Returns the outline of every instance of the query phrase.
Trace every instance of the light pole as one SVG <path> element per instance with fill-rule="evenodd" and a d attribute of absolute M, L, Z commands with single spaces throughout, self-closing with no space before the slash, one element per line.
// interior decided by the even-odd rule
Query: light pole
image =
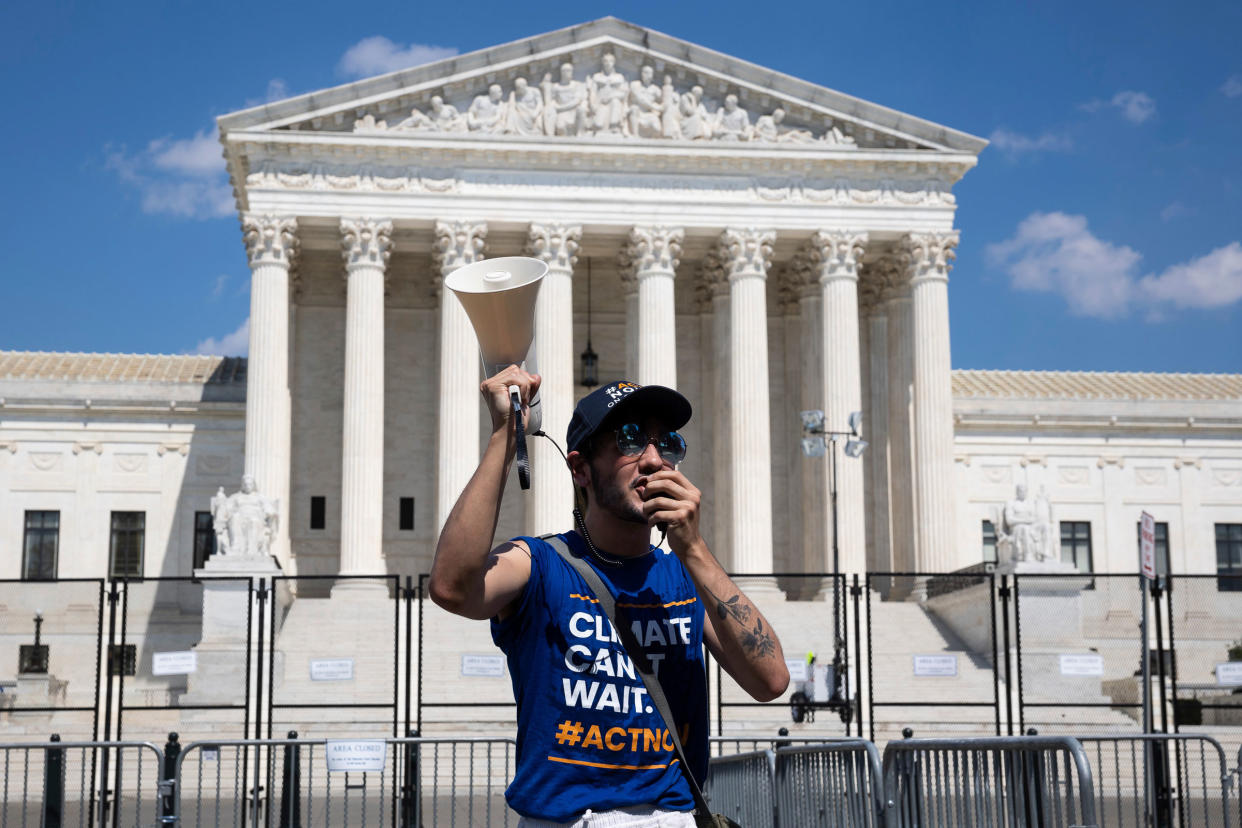
<path fill-rule="evenodd" d="M 861 437 L 862 412 L 858 411 L 852 412 L 848 418 L 848 431 L 825 429 L 825 416 L 823 410 L 810 410 L 800 412 L 803 437 L 801 443 L 803 454 L 809 458 L 822 457 L 827 453 L 827 443 L 831 443 L 832 451 L 829 457 L 829 489 L 831 509 L 833 602 L 834 608 L 834 697 L 840 699 L 843 678 L 841 655 L 844 645 L 841 629 L 839 542 L 837 495 L 837 446 L 841 438 L 846 438 L 844 450 L 847 457 L 860 458 L 868 444 Z"/>

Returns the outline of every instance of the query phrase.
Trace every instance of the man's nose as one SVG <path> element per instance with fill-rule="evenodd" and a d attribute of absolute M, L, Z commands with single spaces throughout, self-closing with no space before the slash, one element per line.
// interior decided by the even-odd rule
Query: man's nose
<path fill-rule="evenodd" d="M 640 470 L 649 471 L 656 471 L 663 467 L 663 460 L 659 453 L 655 443 L 649 441 L 645 447 L 639 459 L 639 464 Z"/>

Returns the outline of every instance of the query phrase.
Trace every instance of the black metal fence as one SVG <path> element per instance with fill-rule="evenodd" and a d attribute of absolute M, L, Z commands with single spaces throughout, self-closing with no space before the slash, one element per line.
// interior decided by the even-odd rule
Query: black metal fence
<path fill-rule="evenodd" d="M 369 733 L 383 738 L 467 728 L 498 732 L 513 728 L 513 704 L 507 668 L 484 623 L 464 623 L 424 599 L 425 577 L 322 578 L 277 576 L 260 578 L 0 581 L 0 739 L 42 741 L 55 731 L 75 740 L 159 739 L 176 729 L 185 740 L 267 738 L 292 730 L 311 736 Z M 775 703 L 755 703 L 709 658 L 710 728 L 718 736 L 772 735 L 783 724 L 798 738 L 868 737 L 882 744 L 910 728 L 919 736 L 965 737 L 991 735 L 1133 731 L 1141 730 L 1142 664 L 1138 624 L 1144 600 L 1150 610 L 1150 689 L 1158 732 L 1212 733 L 1232 755 L 1242 743 L 1242 630 L 1242 577 L 1183 575 L 1159 579 L 1143 595 L 1137 574 L 1003 574 L 977 569 L 953 573 L 870 573 L 848 579 L 822 574 L 737 576 L 785 584 L 802 579 L 795 592 L 817 600 L 759 599 L 798 674 L 788 693 Z M 354 601 L 336 602 L 325 596 L 336 589 L 356 590 Z"/>

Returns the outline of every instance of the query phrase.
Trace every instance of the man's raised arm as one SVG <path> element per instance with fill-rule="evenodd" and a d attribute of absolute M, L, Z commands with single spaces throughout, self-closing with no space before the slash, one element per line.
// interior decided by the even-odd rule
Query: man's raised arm
<path fill-rule="evenodd" d="M 483 619 L 506 614 L 506 610 L 521 594 L 530 576 L 530 553 L 521 542 L 510 542 L 491 549 L 505 484 L 515 452 L 515 440 L 508 386 L 517 385 L 525 406 L 539 388 L 540 378 L 512 365 L 504 371 L 484 381 L 480 387 L 491 413 L 493 430 L 478 467 L 452 509 L 439 536 L 428 585 L 432 601 L 450 612 L 474 619 Z"/>

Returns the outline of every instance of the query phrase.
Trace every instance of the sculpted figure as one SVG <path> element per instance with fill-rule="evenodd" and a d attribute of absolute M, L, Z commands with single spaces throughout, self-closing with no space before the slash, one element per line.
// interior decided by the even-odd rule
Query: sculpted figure
<path fill-rule="evenodd" d="M 431 119 L 417 108 L 413 108 L 409 116 L 396 124 L 393 128 L 394 130 L 417 131 L 424 131 L 434 129 L 435 125 Z"/>
<path fill-rule="evenodd" d="M 222 534 L 226 535 L 223 545 L 218 543 L 220 553 L 250 556 L 264 556 L 269 554 L 270 544 L 277 530 L 279 518 L 277 501 L 259 494 L 256 490 L 254 478 L 250 475 L 244 475 L 241 490 L 225 498 L 222 487 L 212 500 L 213 526 L 219 539 Z"/>
<path fill-rule="evenodd" d="M 524 135 L 544 135 L 543 119 L 544 100 L 540 90 L 529 85 L 525 78 L 517 78 L 514 82 L 514 89 L 510 94 L 508 106 L 508 132 Z"/>
<path fill-rule="evenodd" d="M 771 115 L 759 116 L 754 126 L 754 140 L 774 142 L 810 142 L 815 139 L 809 130 L 782 126 L 786 113 L 782 108 L 776 108 Z"/>
<path fill-rule="evenodd" d="M 739 106 L 737 97 L 734 93 L 726 96 L 724 106 L 717 111 L 713 130 L 714 136 L 717 140 L 734 141 L 749 141 L 753 132 L 748 112 Z"/>
<path fill-rule="evenodd" d="M 436 95 L 431 98 L 430 105 L 431 109 L 430 118 L 433 124 L 433 128 L 440 131 L 455 132 L 463 132 L 467 130 L 467 124 L 455 107 L 444 102 L 442 96 Z"/>
<path fill-rule="evenodd" d="M 712 123 L 703 100 L 704 89 L 696 84 L 689 92 L 682 95 L 679 103 L 680 127 L 683 138 L 691 140 L 700 140 L 712 138 Z"/>
<path fill-rule="evenodd" d="M 639 78 L 631 82 L 629 88 L 628 130 L 631 136 L 646 138 L 660 138 L 663 133 L 663 116 L 664 108 L 662 88 L 654 84 L 654 73 L 651 66 L 642 66 Z"/>
<path fill-rule="evenodd" d="M 855 146 L 856 142 L 854 138 L 846 135 L 837 127 L 834 125 L 827 130 L 820 140 L 830 144 L 846 146 Z"/>
<path fill-rule="evenodd" d="M 999 550 L 1003 552 L 1002 561 L 1022 562 L 1047 560 L 1052 558 L 1051 511 L 1046 498 L 1041 492 L 1040 501 L 1029 500 L 1027 486 L 1020 484 L 1016 486 L 1015 497 L 1002 506 L 995 522 Z"/>
<path fill-rule="evenodd" d="M 665 74 L 661 94 L 661 101 L 663 105 L 662 122 L 662 131 L 665 138 L 677 139 L 682 137 L 679 113 L 679 97 L 674 89 L 671 76 Z"/>
<path fill-rule="evenodd" d="M 500 133 L 506 125 L 506 109 L 503 99 L 503 93 L 499 84 L 491 84 L 486 95 L 479 95 L 473 100 L 466 117 L 468 129 L 472 131 L 479 131 L 493 133 Z"/>
<path fill-rule="evenodd" d="M 625 78 L 615 68 L 615 56 L 610 53 L 603 55 L 601 71 L 589 77 L 591 124 L 595 134 L 624 134 L 625 130 L 626 102 L 628 90 Z"/>
<path fill-rule="evenodd" d="M 544 82 L 545 114 L 545 127 L 547 134 L 558 136 L 573 136 L 585 133 L 587 122 L 587 93 L 585 84 L 573 79 L 574 66 L 570 63 L 565 63 L 560 68 L 560 80 L 553 85 L 550 76 L 545 75 Z"/>

